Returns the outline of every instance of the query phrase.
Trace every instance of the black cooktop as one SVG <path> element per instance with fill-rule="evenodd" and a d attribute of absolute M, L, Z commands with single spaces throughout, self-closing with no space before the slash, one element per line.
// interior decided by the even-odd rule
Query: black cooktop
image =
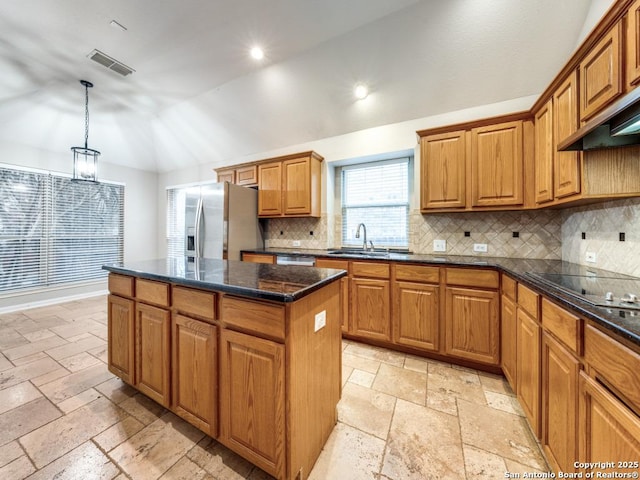
<path fill-rule="evenodd" d="M 594 305 L 606 307 L 640 310 L 640 279 L 633 277 L 612 276 L 600 275 L 575 275 L 556 273 L 541 273 L 531 272 L 529 274 L 569 294 L 582 299 Z"/>

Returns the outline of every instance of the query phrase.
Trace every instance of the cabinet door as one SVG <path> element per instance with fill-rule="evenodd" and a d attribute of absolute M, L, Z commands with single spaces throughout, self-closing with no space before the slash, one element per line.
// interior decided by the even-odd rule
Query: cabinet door
<path fill-rule="evenodd" d="M 390 284 L 388 280 L 379 280 L 359 278 L 352 278 L 351 283 L 351 289 L 352 301 L 351 306 L 352 310 L 350 318 L 351 322 L 352 334 L 373 339 L 391 341 L 390 314 Z"/>
<path fill-rule="evenodd" d="M 135 306 L 134 301 L 113 295 L 108 295 L 108 369 L 125 382 L 134 385 L 134 318 Z"/>
<path fill-rule="evenodd" d="M 307 215 L 311 213 L 311 195 L 310 160 L 307 156 L 302 158 L 286 160 L 282 162 L 283 174 L 283 183 L 284 215 Z"/>
<path fill-rule="evenodd" d="M 580 174 L 580 152 L 557 152 L 557 145 L 577 130 L 578 126 L 578 89 L 577 74 L 575 70 L 558 88 L 553 96 L 554 130 L 554 197 L 561 198 L 570 195 L 580 193 L 581 189 Z"/>
<path fill-rule="evenodd" d="M 439 286 L 409 282 L 396 282 L 394 286 L 394 324 L 393 339 L 394 343 L 431 351 L 438 351 L 439 347 Z"/>
<path fill-rule="evenodd" d="M 165 407 L 169 407 L 170 347 L 170 311 L 137 302 L 136 307 L 136 386 L 143 393 Z"/>
<path fill-rule="evenodd" d="M 629 89 L 633 89 L 640 81 L 640 0 L 636 0 L 629 8 L 627 16 L 626 56 L 626 75 L 627 85 Z"/>
<path fill-rule="evenodd" d="M 553 187 L 553 169 L 555 145 L 553 137 L 553 102 L 550 98 L 545 105 L 535 113 L 534 129 L 535 143 L 534 147 L 535 157 L 535 200 L 537 204 L 548 202 L 553 200 L 554 196 Z"/>
<path fill-rule="evenodd" d="M 278 216 L 282 214 L 282 162 L 274 162 L 272 163 L 258 165 L 259 190 L 258 191 L 258 214 L 261 216 Z"/>
<path fill-rule="evenodd" d="M 285 468 L 285 398 L 284 345 L 263 339 L 221 328 L 220 383 L 220 412 L 221 442 L 268 473 L 278 478 L 284 478 Z"/>
<path fill-rule="evenodd" d="M 528 419 L 534 433 L 539 439 L 540 435 L 540 329 L 540 325 L 519 307 L 517 313 L 518 328 L 517 335 L 517 397 Z"/>
<path fill-rule="evenodd" d="M 544 332 L 542 348 L 542 444 L 547 457 L 550 461 L 555 471 L 572 472 L 576 470 L 573 466 L 578 456 L 578 383 L 580 364 L 569 351 Z"/>
<path fill-rule="evenodd" d="M 640 418 L 615 397 L 592 379 L 581 373 L 580 378 L 580 462 L 614 462 L 617 467 L 617 462 L 631 462 L 640 460 Z M 635 468 L 618 468 L 597 470 L 604 473 L 620 472 L 629 474 L 638 471 L 637 465 Z"/>
<path fill-rule="evenodd" d="M 217 327 L 213 325 L 181 315 L 175 314 L 172 320 L 172 403 L 173 410 L 188 421 L 212 437 L 217 437 L 217 389 L 218 379 L 217 350 Z"/>
<path fill-rule="evenodd" d="M 466 207 L 466 172 L 467 144 L 465 131 L 457 131 L 436 135 L 421 138 L 421 175 L 420 179 L 421 185 L 421 209 L 462 208 Z"/>
<path fill-rule="evenodd" d="M 514 392 L 517 391 L 517 325 L 516 306 L 513 300 L 503 294 L 501 298 L 502 302 L 501 309 L 501 359 L 503 372 Z"/>
<path fill-rule="evenodd" d="M 445 334 L 446 340 L 445 350 L 448 355 L 464 358 L 474 361 L 498 366 L 500 361 L 499 328 L 499 298 L 498 293 L 494 291 L 447 287 L 446 291 L 445 322 Z"/>
<path fill-rule="evenodd" d="M 235 171 L 235 176 L 236 184 L 244 186 L 254 185 L 258 184 L 257 168 L 256 164 L 243 167 L 238 167 Z"/>
<path fill-rule="evenodd" d="M 235 183 L 236 181 L 236 173 L 234 169 L 228 169 L 230 170 L 218 171 L 217 174 L 217 182 L 224 182 Z"/>
<path fill-rule="evenodd" d="M 472 206 L 506 206 L 523 204 L 523 121 L 516 121 L 495 125 L 491 125 L 472 129 L 471 134 L 472 202 Z"/>
<path fill-rule="evenodd" d="M 595 115 L 611 101 L 622 93 L 621 58 L 621 36 L 622 30 L 619 22 L 599 41 L 582 61 L 579 66 L 580 78 L 580 117 L 583 122 Z"/>

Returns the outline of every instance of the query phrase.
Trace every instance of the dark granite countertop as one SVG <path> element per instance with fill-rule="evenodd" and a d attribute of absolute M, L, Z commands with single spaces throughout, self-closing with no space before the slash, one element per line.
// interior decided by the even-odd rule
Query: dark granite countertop
<path fill-rule="evenodd" d="M 105 265 L 102 268 L 111 272 L 153 280 L 173 283 L 208 290 L 214 290 L 254 298 L 283 302 L 293 302 L 345 275 L 345 270 L 314 268 L 298 266 L 284 266 L 212 259 L 199 259 L 196 263 L 187 261 L 185 257 L 170 258 Z"/>
<path fill-rule="evenodd" d="M 353 252 L 342 254 L 329 254 L 328 252 L 337 250 L 316 250 L 275 248 L 246 251 L 248 252 L 295 256 L 310 256 L 328 258 L 359 259 L 370 261 L 392 261 L 418 263 L 443 266 L 447 265 L 497 269 L 509 275 L 518 281 L 546 296 L 569 310 L 595 322 L 606 329 L 627 339 L 640 347 L 640 311 L 628 310 L 595 306 L 567 293 L 561 289 L 556 287 L 529 273 L 561 273 L 575 275 L 593 274 L 600 276 L 632 277 L 612 272 L 557 260 L 526 259 L 482 256 L 455 256 L 420 254 L 394 253 L 380 257 L 369 257 Z"/>

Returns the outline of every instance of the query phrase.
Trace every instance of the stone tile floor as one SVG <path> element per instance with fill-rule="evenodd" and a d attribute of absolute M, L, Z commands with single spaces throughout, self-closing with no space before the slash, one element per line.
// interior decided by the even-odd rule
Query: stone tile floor
<path fill-rule="evenodd" d="M 0 315 L 0 480 L 24 479 L 221 479 L 267 479 L 272 478 L 116 378 L 106 369 L 106 297 L 100 297 Z M 505 478 L 505 472 L 519 473 L 549 470 L 509 387 L 501 377 L 344 340 L 343 353 L 343 395 L 338 407 L 339 421 L 309 477 L 316 480 L 407 479 L 478 479 Z"/>

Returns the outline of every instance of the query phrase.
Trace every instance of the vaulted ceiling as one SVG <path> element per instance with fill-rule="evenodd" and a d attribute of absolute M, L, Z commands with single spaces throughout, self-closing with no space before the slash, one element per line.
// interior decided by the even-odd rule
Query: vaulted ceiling
<path fill-rule="evenodd" d="M 82 143 L 84 132 L 84 90 L 77 80 L 88 79 L 96 85 L 90 92 L 90 146 L 102 150 L 104 161 L 149 170 L 166 171 L 203 163 L 224 164 L 247 155 L 373 127 L 540 93 L 551 81 L 584 36 L 590 13 L 610 6 L 611 0 L 109 0 L 2 0 L 0 10 L 0 143 L 16 143 L 46 151 L 66 154 L 70 146 Z M 136 70 L 124 78 L 86 57 L 95 48 Z M 371 93 L 364 101 L 355 100 L 352 89 L 357 82 L 368 83 Z M 266 57 L 258 63 L 247 54 L 253 45 L 263 46 Z M 126 27 L 126 32 L 109 24 L 112 19 Z"/>

